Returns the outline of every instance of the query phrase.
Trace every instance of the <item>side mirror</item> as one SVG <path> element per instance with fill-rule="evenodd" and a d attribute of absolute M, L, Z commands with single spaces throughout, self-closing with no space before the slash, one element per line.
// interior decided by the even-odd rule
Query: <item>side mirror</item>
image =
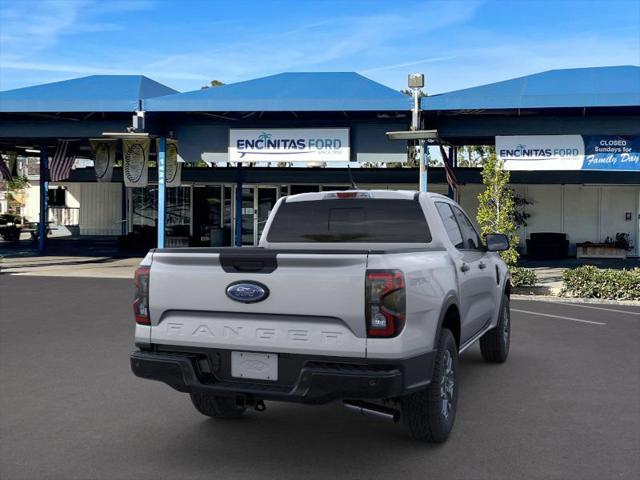
<path fill-rule="evenodd" d="M 507 235 L 494 233 L 495 234 L 487 234 L 485 237 L 487 248 L 487 250 L 493 252 L 504 251 L 509 248 L 509 239 Z"/>

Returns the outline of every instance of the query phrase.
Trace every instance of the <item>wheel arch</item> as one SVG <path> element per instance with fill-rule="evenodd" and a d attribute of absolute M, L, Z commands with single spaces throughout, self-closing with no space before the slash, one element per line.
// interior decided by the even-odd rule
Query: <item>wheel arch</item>
<path fill-rule="evenodd" d="M 505 282 L 504 288 L 503 290 L 504 294 L 510 297 L 511 293 L 511 284 L 510 279 L 507 279 Z"/>
<path fill-rule="evenodd" d="M 435 343 L 440 335 L 442 328 L 446 328 L 452 331 L 458 348 L 460 347 L 461 337 L 461 314 L 458 301 L 454 294 L 450 294 L 445 300 L 441 309 L 437 331 L 436 330 Z"/>

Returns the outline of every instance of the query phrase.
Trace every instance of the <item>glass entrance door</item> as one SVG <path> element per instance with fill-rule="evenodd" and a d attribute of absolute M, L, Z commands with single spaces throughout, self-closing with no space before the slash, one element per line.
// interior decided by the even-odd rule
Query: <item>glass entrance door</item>
<path fill-rule="evenodd" d="M 255 228 L 254 230 L 255 218 L 254 220 L 255 212 L 255 187 L 242 187 L 242 206 L 241 210 L 242 222 L 242 246 L 252 246 L 255 242 L 254 238 Z"/>
<path fill-rule="evenodd" d="M 272 209 L 279 197 L 279 188 L 271 186 L 243 186 L 242 191 L 242 205 L 240 214 L 242 219 L 242 246 L 256 246 Z"/>
<path fill-rule="evenodd" d="M 255 227 L 256 233 L 255 244 L 257 244 L 263 231 L 269 216 L 278 198 L 278 188 L 274 187 L 257 187 L 257 222 Z"/>

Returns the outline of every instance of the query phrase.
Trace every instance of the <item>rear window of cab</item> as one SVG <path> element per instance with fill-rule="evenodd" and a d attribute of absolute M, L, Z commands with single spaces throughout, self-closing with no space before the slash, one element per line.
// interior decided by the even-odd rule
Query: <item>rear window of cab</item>
<path fill-rule="evenodd" d="M 278 208 L 267 235 L 267 241 L 275 243 L 325 243 L 329 242 L 362 243 L 429 243 L 431 239 L 430 231 L 422 209 L 417 201 L 408 199 L 388 199 L 355 198 L 351 199 L 329 199 L 295 202 L 283 202 Z"/>

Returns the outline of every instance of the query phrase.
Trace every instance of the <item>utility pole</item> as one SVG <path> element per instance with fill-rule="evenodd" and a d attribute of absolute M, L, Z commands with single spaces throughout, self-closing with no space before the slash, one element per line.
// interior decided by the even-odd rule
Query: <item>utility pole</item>
<path fill-rule="evenodd" d="M 424 86 L 424 74 L 409 74 L 408 79 L 408 86 L 412 93 L 413 102 L 411 130 L 416 131 L 420 129 L 419 121 L 420 99 L 421 90 Z M 427 171 L 424 139 L 420 139 L 415 149 L 420 171 L 419 188 L 421 192 L 427 192 Z"/>

